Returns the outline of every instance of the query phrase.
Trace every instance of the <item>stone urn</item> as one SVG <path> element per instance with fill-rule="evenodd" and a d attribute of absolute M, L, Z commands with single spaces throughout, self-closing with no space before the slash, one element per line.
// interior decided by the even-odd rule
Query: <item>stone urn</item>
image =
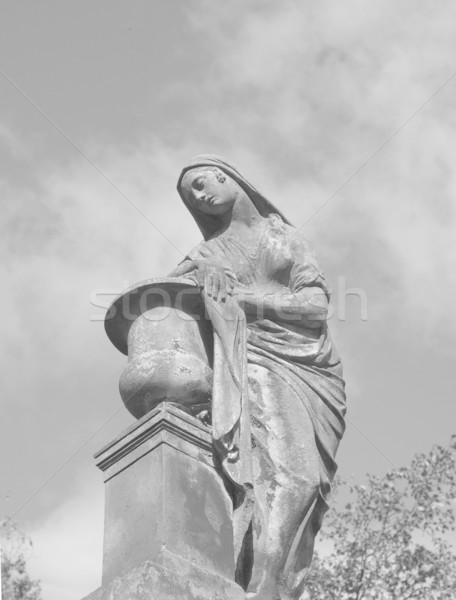
<path fill-rule="evenodd" d="M 164 401 L 175 404 L 191 414 L 196 415 L 210 408 L 212 391 L 213 337 L 211 322 L 205 317 L 204 305 L 198 289 L 193 281 L 179 278 L 164 278 L 144 281 L 130 288 L 114 301 L 107 313 L 105 320 L 106 333 L 116 348 L 128 356 L 128 363 L 120 378 L 120 393 L 125 406 L 136 418 L 140 418 Z"/>

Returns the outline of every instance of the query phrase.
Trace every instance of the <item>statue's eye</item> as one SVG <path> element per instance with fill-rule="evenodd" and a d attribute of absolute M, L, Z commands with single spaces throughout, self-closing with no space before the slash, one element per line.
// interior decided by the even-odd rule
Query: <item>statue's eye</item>
<path fill-rule="evenodd" d="M 204 187 L 204 177 L 198 177 L 193 181 L 192 186 L 193 188 L 199 191 L 201 191 Z"/>

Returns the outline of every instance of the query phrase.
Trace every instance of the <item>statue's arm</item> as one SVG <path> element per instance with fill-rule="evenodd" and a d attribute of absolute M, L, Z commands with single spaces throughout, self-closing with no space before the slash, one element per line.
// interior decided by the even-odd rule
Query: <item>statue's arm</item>
<path fill-rule="evenodd" d="M 192 270 L 195 269 L 194 262 L 194 261 L 189 258 L 186 258 L 173 270 L 168 274 L 168 277 L 179 277 L 185 274 L 186 274 Z"/>
<path fill-rule="evenodd" d="M 328 316 L 328 300 L 325 292 L 321 287 L 315 287 L 302 288 L 299 292 L 292 293 L 287 287 L 282 291 L 271 293 L 264 293 L 257 290 L 253 291 L 245 290 L 236 293 L 239 304 L 248 315 L 260 318 L 267 318 L 273 320 L 300 322 L 310 328 L 319 329 Z"/>

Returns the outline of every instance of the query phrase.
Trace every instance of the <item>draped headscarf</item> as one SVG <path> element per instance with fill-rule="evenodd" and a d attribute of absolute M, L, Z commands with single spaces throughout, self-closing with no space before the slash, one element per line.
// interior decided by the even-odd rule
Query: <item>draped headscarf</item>
<path fill-rule="evenodd" d="M 200 229 L 205 240 L 209 239 L 216 233 L 220 226 L 220 222 L 216 216 L 208 215 L 198 211 L 188 204 L 184 196 L 182 189 L 182 180 L 186 172 L 196 168 L 205 167 L 217 167 L 241 186 L 262 217 L 267 217 L 272 214 L 278 214 L 284 222 L 290 225 L 292 225 L 273 204 L 249 182 L 245 178 L 234 165 L 222 157 L 217 155 L 207 154 L 202 154 L 191 159 L 187 165 L 183 168 L 177 184 L 177 189 L 184 203 L 187 207 Z"/>

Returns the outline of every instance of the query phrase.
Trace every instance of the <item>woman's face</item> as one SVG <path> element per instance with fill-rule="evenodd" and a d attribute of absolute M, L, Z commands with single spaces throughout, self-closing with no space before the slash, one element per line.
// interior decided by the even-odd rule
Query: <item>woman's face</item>
<path fill-rule="evenodd" d="M 186 172 L 182 180 L 181 185 L 182 192 L 185 200 L 192 208 L 206 214 L 215 216 L 224 214 L 232 209 L 237 198 L 240 187 L 236 182 L 220 170 L 215 171 L 204 167 L 199 167 Z"/>

